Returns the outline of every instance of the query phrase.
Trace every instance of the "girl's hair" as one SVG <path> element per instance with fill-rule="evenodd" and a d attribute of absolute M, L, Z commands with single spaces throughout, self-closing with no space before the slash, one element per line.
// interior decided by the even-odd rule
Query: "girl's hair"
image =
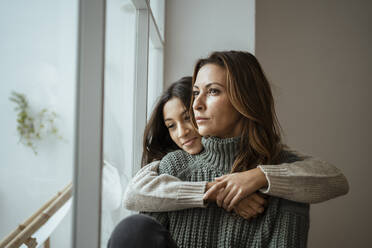
<path fill-rule="evenodd" d="M 223 51 L 221 52 L 214 52 L 208 57 L 197 61 L 194 70 L 192 85 L 195 83 L 196 77 L 200 68 L 207 64 L 214 64 L 220 66 L 226 70 L 226 88 L 228 97 L 233 106 L 243 117 L 243 127 L 241 135 L 239 151 L 233 165 L 231 172 L 235 172 L 244 171 L 255 167 L 259 164 L 269 164 L 278 163 L 280 153 L 283 147 L 281 143 L 280 126 L 275 112 L 274 101 L 269 83 L 260 65 L 255 56 L 247 52 L 237 51 Z M 195 119 L 192 114 L 192 105 L 189 110 L 193 124 L 196 125 Z M 193 101 L 193 95 L 191 101 Z"/>
<path fill-rule="evenodd" d="M 147 164 L 156 160 L 162 159 L 167 153 L 178 149 L 178 146 L 174 143 L 169 134 L 169 132 L 164 122 L 163 113 L 163 108 L 166 103 L 171 99 L 175 97 L 179 98 L 184 105 L 186 110 L 189 109 L 190 105 L 192 90 L 191 83 L 193 78 L 189 77 L 183 77 L 177 81 L 170 85 L 170 86 L 160 97 L 156 104 L 149 120 L 145 128 L 144 134 L 143 143 L 142 167 Z"/>

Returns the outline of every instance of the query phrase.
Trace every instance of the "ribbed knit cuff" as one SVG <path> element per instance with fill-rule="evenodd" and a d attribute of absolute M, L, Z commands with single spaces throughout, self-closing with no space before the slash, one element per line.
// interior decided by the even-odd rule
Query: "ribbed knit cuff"
<path fill-rule="evenodd" d="M 177 204 L 182 205 L 186 207 L 205 207 L 208 205 L 204 204 L 203 197 L 204 195 L 207 182 L 203 181 L 204 182 L 191 182 L 187 185 L 186 182 L 182 182 L 185 183 L 179 188 L 178 195 Z"/>
<path fill-rule="evenodd" d="M 275 165 L 259 165 L 258 168 L 260 168 L 265 175 L 268 182 L 268 186 L 267 188 L 263 188 L 259 190 L 260 192 L 265 194 L 286 195 L 290 195 L 292 191 L 291 183 L 290 180 L 289 173 L 286 167 Z"/>

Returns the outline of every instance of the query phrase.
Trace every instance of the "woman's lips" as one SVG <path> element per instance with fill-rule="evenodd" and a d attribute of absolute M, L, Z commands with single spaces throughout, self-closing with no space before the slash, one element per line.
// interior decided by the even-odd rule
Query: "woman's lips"
<path fill-rule="evenodd" d="M 196 117 L 198 118 L 195 118 L 197 123 L 200 124 L 209 120 L 209 118 L 200 117 Z"/>
<path fill-rule="evenodd" d="M 198 137 L 195 137 L 191 139 L 186 141 L 187 142 L 183 143 L 183 146 L 192 146 L 197 138 Z"/>

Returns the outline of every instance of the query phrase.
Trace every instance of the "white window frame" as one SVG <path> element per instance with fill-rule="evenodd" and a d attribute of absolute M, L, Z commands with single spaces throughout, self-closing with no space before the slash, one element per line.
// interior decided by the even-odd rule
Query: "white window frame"
<path fill-rule="evenodd" d="M 105 0 L 79 0 L 79 12 L 77 74 L 75 141 L 74 192 L 73 219 L 73 229 L 72 239 L 73 247 L 98 247 L 100 240 L 101 184 L 101 180 L 103 144 L 103 108 L 104 58 L 105 36 Z"/>
<path fill-rule="evenodd" d="M 79 0 L 78 57 L 76 108 L 75 139 L 74 201 L 72 245 L 77 248 L 100 247 L 101 186 L 103 153 L 103 108 L 104 98 L 104 64 L 106 0 Z M 132 0 L 137 12 L 136 29 L 136 39 L 135 78 L 133 94 L 134 98 L 133 131 L 133 162 L 132 171 L 133 175 L 140 167 L 142 152 L 143 131 L 146 124 L 147 108 L 148 55 L 149 51 L 149 37 L 157 48 L 164 48 L 164 43 L 149 4 L 148 0 Z"/>

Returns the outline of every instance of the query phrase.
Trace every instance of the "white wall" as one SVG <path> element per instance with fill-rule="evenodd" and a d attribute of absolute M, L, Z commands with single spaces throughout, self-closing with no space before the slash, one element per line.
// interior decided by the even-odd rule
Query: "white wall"
<path fill-rule="evenodd" d="M 76 68 L 77 21 L 77 2 L 73 0 L 61 1 L 37 0 L 33 1 L 1 1 L 0 6 L 0 31 L 1 35 L 0 56 L 0 72 L 1 76 L 0 105 L 1 120 L 0 125 L 1 134 L 0 149 L 0 238 L 8 234 L 37 210 L 48 200 L 72 181 L 75 106 Z M 32 109 L 38 111 L 45 107 L 58 113 L 57 126 L 64 140 L 60 141 L 52 138 L 39 143 L 37 156 L 28 148 L 18 143 L 15 103 L 8 101 L 12 90 L 26 94 Z M 69 214 L 51 237 L 51 247 L 70 247 L 71 237 L 71 214 Z"/>
<path fill-rule="evenodd" d="M 204 57 L 213 51 L 220 50 L 246 50 L 254 53 L 255 29 L 255 0 L 237 0 L 233 1 L 219 0 L 205 0 L 201 1 L 195 0 L 168 0 L 166 4 L 165 48 L 165 60 L 164 77 L 166 86 L 184 76 L 192 75 L 194 65 L 197 59 Z"/>
<path fill-rule="evenodd" d="M 309 241 L 309 247 L 370 247 L 370 225 L 372 220 L 371 181 L 372 170 L 370 157 L 372 144 L 372 117 L 371 112 L 372 100 L 370 96 L 372 89 L 371 71 L 372 59 L 372 21 L 371 17 L 372 9 L 371 1 L 358 0 L 354 1 L 297 1 L 293 0 L 277 1 L 257 1 L 256 16 L 256 54 L 271 81 L 275 86 L 275 94 L 277 98 L 277 108 L 280 121 L 285 131 L 288 144 L 295 148 L 324 159 L 334 164 L 344 172 L 350 183 L 350 191 L 348 195 L 324 203 L 312 205 Z"/>
<path fill-rule="evenodd" d="M 372 61 L 372 37 L 371 2 L 363 0 L 351 1 L 296 1 L 292 0 L 276 1 L 256 1 L 256 14 L 254 1 L 193 1 L 170 0 L 166 5 L 165 85 L 168 85 L 182 76 L 191 75 L 193 66 L 196 60 L 214 50 L 233 49 L 242 49 L 255 52 L 273 86 L 279 118 L 285 133 L 285 139 L 289 145 L 304 152 L 331 162 L 341 169 L 347 177 L 351 187 L 348 195 L 323 203 L 312 205 L 309 241 L 309 247 L 369 247 L 369 225 L 372 220 L 372 203 L 369 191 L 372 187 L 370 177 L 372 173 L 369 158 L 372 137 L 369 129 L 372 125 L 371 101 L 372 83 L 370 73 Z"/>

